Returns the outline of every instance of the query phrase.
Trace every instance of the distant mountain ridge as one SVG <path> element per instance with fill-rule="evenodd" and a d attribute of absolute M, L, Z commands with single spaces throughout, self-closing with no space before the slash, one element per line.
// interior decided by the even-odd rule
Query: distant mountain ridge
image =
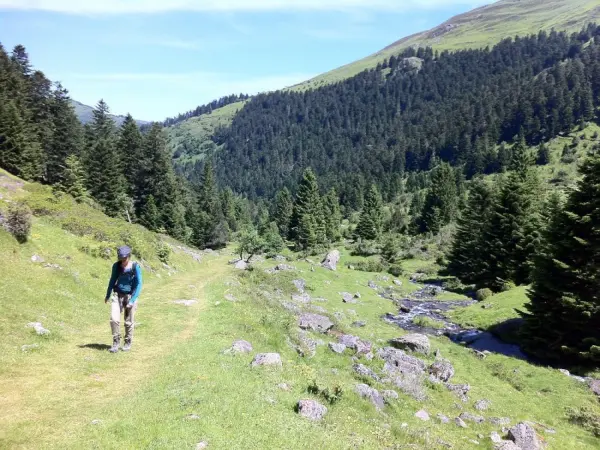
<path fill-rule="evenodd" d="M 93 120 L 93 112 L 94 108 L 90 106 L 84 104 L 75 100 L 71 100 L 72 105 L 75 109 L 75 113 L 79 119 L 81 123 L 85 124 Z M 125 119 L 125 116 L 119 115 L 109 115 L 115 122 L 117 126 L 121 126 Z M 141 126 L 142 125 L 150 124 L 150 121 L 138 120 L 136 119 L 137 124 Z"/>

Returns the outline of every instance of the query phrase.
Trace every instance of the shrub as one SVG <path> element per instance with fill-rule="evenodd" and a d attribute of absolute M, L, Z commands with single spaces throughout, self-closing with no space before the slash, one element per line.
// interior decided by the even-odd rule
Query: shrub
<path fill-rule="evenodd" d="M 386 271 L 387 267 L 385 264 L 380 261 L 374 260 L 367 260 L 363 261 L 359 261 L 355 263 L 349 263 L 354 266 L 355 270 L 366 272 L 372 272 L 377 273 Z"/>
<path fill-rule="evenodd" d="M 7 219 L 7 227 L 9 232 L 16 238 L 19 243 L 26 243 L 30 234 L 32 223 L 32 213 L 30 208 L 26 205 L 22 203 L 17 203 L 10 208 Z"/>
<path fill-rule="evenodd" d="M 596 437 L 600 437 L 600 415 L 596 414 L 591 408 L 587 407 L 582 407 L 580 408 L 567 408 L 566 414 L 568 419 L 571 423 L 575 424 L 593 433 Z"/>
<path fill-rule="evenodd" d="M 514 282 L 510 281 L 503 281 L 500 286 L 500 291 L 502 292 L 506 292 L 516 288 L 516 286 Z"/>
<path fill-rule="evenodd" d="M 351 254 L 354 256 L 362 256 L 367 257 L 379 254 L 379 250 L 377 247 L 375 242 L 369 241 L 360 241 L 356 246 L 354 250 Z"/>
<path fill-rule="evenodd" d="M 481 302 L 493 296 L 493 292 L 488 288 L 485 288 L 477 290 L 476 295 L 476 299 Z"/>
<path fill-rule="evenodd" d="M 343 395 L 343 391 L 341 387 L 337 384 L 331 387 L 326 386 L 324 387 L 318 385 L 316 380 L 313 380 L 312 384 L 307 389 L 309 393 L 323 398 L 332 405 L 336 403 L 341 399 Z"/>
<path fill-rule="evenodd" d="M 160 240 L 156 242 L 156 248 L 155 248 L 157 256 L 160 261 L 165 264 L 168 264 L 171 253 L 171 248 L 169 244 L 164 241 Z"/>
<path fill-rule="evenodd" d="M 424 315 L 418 315 L 413 318 L 413 323 L 418 326 L 425 328 L 439 329 L 443 329 L 447 326 L 445 323 L 439 320 L 434 319 Z"/>
<path fill-rule="evenodd" d="M 399 277 L 403 275 L 404 273 L 401 265 L 400 265 L 394 264 L 396 265 L 391 265 L 388 269 L 388 273 L 395 277 Z"/>
<path fill-rule="evenodd" d="M 105 245 L 93 246 L 85 245 L 80 248 L 80 251 L 95 258 L 99 258 L 107 260 L 112 260 L 110 259 L 116 258 L 114 251 L 115 245 Z"/>

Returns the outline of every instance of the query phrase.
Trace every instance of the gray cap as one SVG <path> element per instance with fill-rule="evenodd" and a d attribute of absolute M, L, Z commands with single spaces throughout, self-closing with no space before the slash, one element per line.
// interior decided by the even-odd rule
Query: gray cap
<path fill-rule="evenodd" d="M 117 249 L 117 255 L 119 259 L 123 259 L 129 257 L 131 253 L 131 251 L 130 247 L 126 246 L 122 246 Z"/>

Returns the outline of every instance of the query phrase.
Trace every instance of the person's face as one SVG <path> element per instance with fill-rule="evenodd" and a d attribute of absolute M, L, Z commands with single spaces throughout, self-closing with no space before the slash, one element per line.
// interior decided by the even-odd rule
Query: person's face
<path fill-rule="evenodd" d="M 122 258 L 119 259 L 120 263 L 122 267 L 126 267 L 129 262 L 130 258 L 129 255 L 128 257 Z"/>

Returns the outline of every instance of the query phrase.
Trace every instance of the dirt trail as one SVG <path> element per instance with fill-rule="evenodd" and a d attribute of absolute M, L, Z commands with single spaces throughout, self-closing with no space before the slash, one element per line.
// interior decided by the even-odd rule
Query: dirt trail
<path fill-rule="evenodd" d="M 138 388 L 155 375 L 160 366 L 161 359 L 167 356 L 179 345 L 193 337 L 203 309 L 207 307 L 206 286 L 229 270 L 226 265 L 217 263 L 208 268 L 204 264 L 200 270 L 173 276 L 168 283 L 156 286 L 147 283 L 141 300 L 145 305 L 136 318 L 142 323 L 149 320 L 153 323 L 143 331 L 136 334 L 132 353 L 110 355 L 102 345 L 85 347 L 81 344 L 110 340 L 108 333 L 108 309 L 106 319 L 102 323 L 83 325 L 80 333 L 70 335 L 49 351 L 32 357 L 27 362 L 6 375 L 0 376 L 0 448 L 5 437 L 10 431 L 14 440 L 17 429 L 26 441 L 21 448 L 33 448 L 31 442 L 39 439 L 51 441 L 51 435 L 68 433 L 68 429 L 90 421 L 86 410 L 96 409 L 113 401 L 134 394 Z M 172 302 L 184 293 L 199 302 L 191 307 L 176 306 Z M 169 320 L 160 320 L 161 316 L 168 316 Z"/>

